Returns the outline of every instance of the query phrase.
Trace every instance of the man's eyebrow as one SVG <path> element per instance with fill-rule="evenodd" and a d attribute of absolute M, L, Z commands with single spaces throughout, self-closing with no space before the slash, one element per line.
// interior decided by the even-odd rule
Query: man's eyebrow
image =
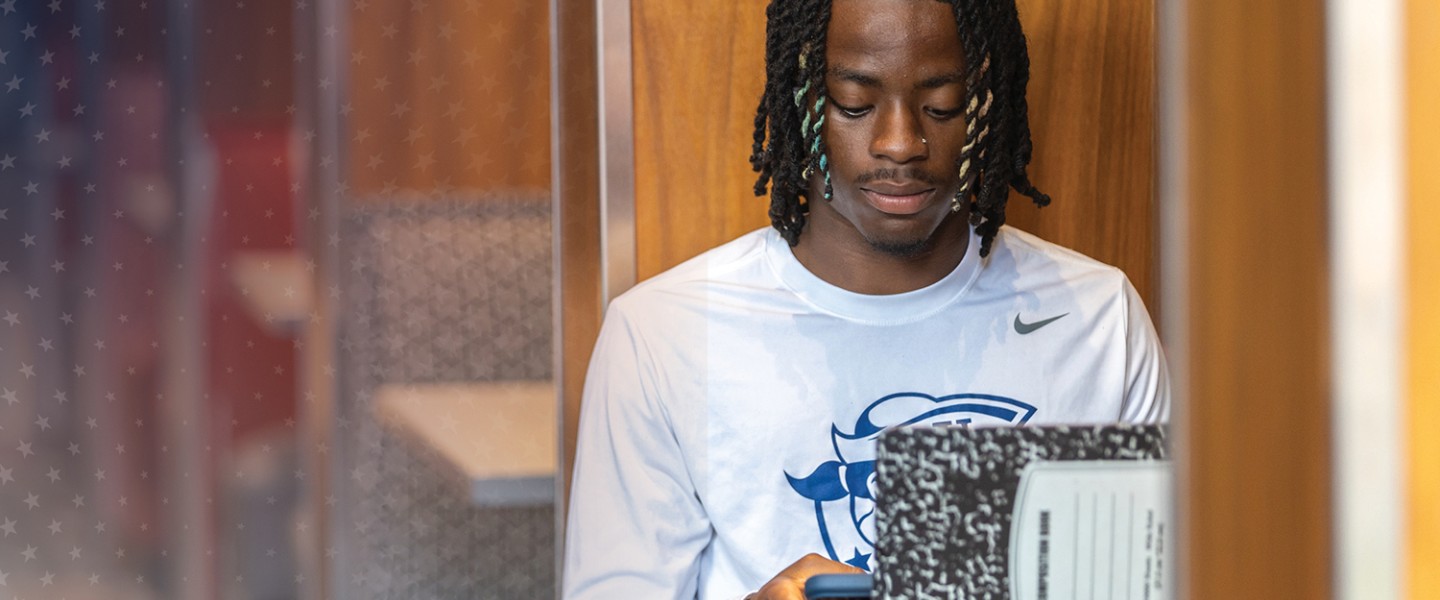
<path fill-rule="evenodd" d="M 965 74 L 958 71 L 950 73 L 928 78 L 916 84 L 916 89 L 934 89 L 957 83 L 963 83 L 966 78 Z"/>
<path fill-rule="evenodd" d="M 849 81 L 866 87 L 877 88 L 883 87 L 883 83 L 878 76 L 841 66 L 830 67 L 830 75 L 842 81 Z M 935 89 L 957 83 L 964 83 L 966 76 L 963 72 L 955 71 L 922 80 L 915 85 L 915 89 Z"/>
<path fill-rule="evenodd" d="M 840 80 L 852 82 L 866 87 L 877 88 L 883 87 L 882 83 L 878 77 L 873 75 L 841 66 L 830 67 L 830 75 Z"/>

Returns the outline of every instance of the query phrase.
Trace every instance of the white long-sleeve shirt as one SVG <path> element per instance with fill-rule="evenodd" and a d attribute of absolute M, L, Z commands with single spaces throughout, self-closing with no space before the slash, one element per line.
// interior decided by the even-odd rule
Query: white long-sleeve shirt
<path fill-rule="evenodd" d="M 1157 422 L 1168 419 L 1169 395 L 1164 359 L 1149 317 L 1134 289 L 1121 271 L 1007 226 L 996 237 L 991 255 L 981 260 L 973 233 L 968 253 L 954 271 L 928 288 L 886 297 L 857 294 L 828 284 L 805 269 L 773 228 L 757 230 L 650 279 L 617 298 L 608 310 L 586 379 L 565 552 L 563 593 L 566 599 L 733 599 L 755 589 L 810 551 L 868 569 L 872 566 L 874 438 L 883 427 L 920 424 L 1023 424 Z"/>

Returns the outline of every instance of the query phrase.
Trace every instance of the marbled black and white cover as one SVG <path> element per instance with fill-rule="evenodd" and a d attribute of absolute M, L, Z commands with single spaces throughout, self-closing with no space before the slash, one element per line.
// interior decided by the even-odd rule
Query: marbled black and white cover
<path fill-rule="evenodd" d="M 878 598 L 1008 600 L 1011 596 L 1009 559 L 1010 529 L 1017 489 L 1026 466 L 1033 461 L 1134 460 L 1164 460 L 1169 457 L 1165 426 L 1108 425 L 1098 426 L 991 428 L 900 428 L 881 435 L 877 455 L 877 528 L 875 593 Z"/>

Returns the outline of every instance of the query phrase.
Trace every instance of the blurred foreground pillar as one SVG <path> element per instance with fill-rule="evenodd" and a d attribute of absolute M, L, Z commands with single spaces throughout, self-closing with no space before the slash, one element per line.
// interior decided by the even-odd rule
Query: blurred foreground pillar
<path fill-rule="evenodd" d="M 1264 3 L 1235 0 L 1211 0 L 1165 4 L 1161 34 L 1162 52 L 1162 190 L 1171 211 L 1164 234 L 1183 238 L 1162 265 L 1171 309 L 1166 311 L 1167 343 L 1180 372 L 1183 474 L 1181 496 L 1184 571 L 1180 583 L 1189 598 L 1328 598 L 1331 593 L 1328 326 L 1326 145 L 1324 4 L 1319 0 L 1280 0 Z"/>

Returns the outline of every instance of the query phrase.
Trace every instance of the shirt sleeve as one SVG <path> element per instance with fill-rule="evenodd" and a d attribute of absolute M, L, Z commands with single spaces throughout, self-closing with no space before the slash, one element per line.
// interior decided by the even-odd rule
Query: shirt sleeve
<path fill-rule="evenodd" d="M 1120 418 L 1122 422 L 1143 423 L 1165 423 L 1169 421 L 1171 397 L 1166 360 L 1155 330 L 1142 300 L 1127 278 L 1124 282 L 1123 288 L 1126 325 L 1126 364 L 1125 397 Z"/>
<path fill-rule="evenodd" d="M 673 425 L 657 393 L 657 364 L 618 302 L 612 304 L 603 323 L 584 386 L 579 432 L 564 554 L 563 597 L 568 600 L 606 600 L 618 598 L 693 599 L 697 592 L 700 554 L 710 541 L 711 528 L 688 470 Z"/>

